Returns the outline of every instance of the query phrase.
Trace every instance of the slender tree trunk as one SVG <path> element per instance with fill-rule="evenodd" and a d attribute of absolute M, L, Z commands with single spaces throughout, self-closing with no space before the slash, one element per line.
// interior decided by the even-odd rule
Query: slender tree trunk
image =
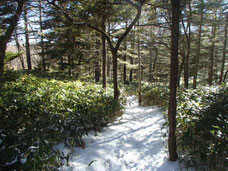
<path fill-rule="evenodd" d="M 212 39 L 211 52 L 209 61 L 209 65 L 208 78 L 208 82 L 209 86 L 211 86 L 213 81 L 213 74 L 214 62 L 214 58 L 215 42 L 216 26 L 213 26 L 212 29 Z"/>
<path fill-rule="evenodd" d="M 133 69 L 130 69 L 129 78 L 129 82 L 132 82 L 133 80 Z M 132 57 L 130 60 L 130 64 L 133 65 L 134 63 L 134 61 Z"/>
<path fill-rule="evenodd" d="M 158 57 L 158 49 L 156 47 L 155 52 L 155 58 L 153 62 L 152 73 L 154 73 L 156 68 L 156 64 Z"/>
<path fill-rule="evenodd" d="M 111 61 L 109 56 L 107 54 L 107 76 L 110 77 L 110 63 Z M 107 25 L 108 29 L 108 34 L 110 34 L 111 26 L 109 21 Z"/>
<path fill-rule="evenodd" d="M 181 76 L 182 74 L 185 62 L 185 51 L 184 50 L 180 52 L 180 56 L 182 57 L 182 61 L 179 67 L 178 74 L 178 84 L 177 82 L 178 85 L 176 86 L 180 87 Z"/>
<path fill-rule="evenodd" d="M 223 53 L 222 64 L 220 76 L 219 83 L 220 86 L 222 83 L 223 77 L 225 64 L 226 56 L 226 52 L 227 38 L 227 32 L 228 18 L 228 13 L 226 13 L 226 24 L 225 29 L 224 40 Z"/>
<path fill-rule="evenodd" d="M 142 76 L 141 59 L 140 44 L 139 27 L 138 28 L 137 42 L 138 48 L 137 47 L 138 51 L 138 73 L 139 75 L 138 80 L 139 84 L 138 91 L 138 95 L 139 105 L 141 105 L 142 98 L 141 95 L 141 86 Z M 138 24 L 139 26 L 139 21 Z"/>
<path fill-rule="evenodd" d="M 44 48 L 44 43 L 43 30 L 43 26 L 42 11 L 42 0 L 39 0 L 39 20 L 40 24 L 39 22 L 40 26 L 41 38 L 41 53 L 42 63 L 42 67 L 45 72 L 46 69 L 45 57 Z"/>
<path fill-rule="evenodd" d="M 1 88 L 3 80 L 3 74 L 4 66 L 4 62 L 6 47 L 7 41 L 2 41 L 1 39 L 0 44 L 0 88 Z"/>
<path fill-rule="evenodd" d="M 102 60 L 103 58 L 102 63 L 102 78 L 103 88 L 106 89 L 106 40 L 103 34 L 101 38 L 102 40 Z M 102 23 L 101 25 L 102 31 L 106 32 L 106 18 L 105 11 L 102 16 Z M 104 6 L 105 8 L 105 5 Z"/>
<path fill-rule="evenodd" d="M 228 69 L 227 69 L 224 75 L 223 81 L 225 84 L 227 73 L 228 73 Z"/>
<path fill-rule="evenodd" d="M 135 33 L 132 34 L 131 48 L 134 49 L 135 47 Z M 131 68 L 130 67 L 129 78 L 129 82 L 132 82 L 133 80 L 133 74 L 134 70 Z M 131 57 L 130 60 L 130 64 L 133 65 L 134 63 L 134 58 Z"/>
<path fill-rule="evenodd" d="M 113 60 L 113 78 L 114 94 L 114 99 L 118 99 L 119 98 L 120 92 L 118 86 L 118 68 L 117 53 L 118 51 L 117 50 L 113 50 L 112 52 Z"/>
<path fill-rule="evenodd" d="M 16 28 L 15 31 L 15 40 L 18 52 L 19 54 L 21 52 L 21 48 L 20 43 L 19 44 Z M 22 53 L 19 57 L 21 62 L 22 69 L 24 70 L 25 69 L 24 65 L 24 61 Z"/>
<path fill-rule="evenodd" d="M 126 82 L 127 78 L 127 73 L 126 64 L 124 63 L 123 70 L 123 76 L 124 84 Z M 124 58 L 124 62 L 125 62 L 127 61 L 127 57 L 125 52 Z M 126 51 L 127 46 L 127 42 L 125 40 L 125 45 L 124 50 Z"/>
<path fill-rule="evenodd" d="M 100 80 L 100 68 L 99 61 L 96 61 L 95 64 L 95 82 L 99 82 Z"/>
<path fill-rule="evenodd" d="M 150 52 L 149 55 L 149 77 L 148 81 L 151 82 L 152 82 L 153 77 L 152 68 L 152 50 L 150 47 L 149 52 Z"/>
<path fill-rule="evenodd" d="M 111 57 L 107 56 L 107 77 L 110 77 L 110 58 Z"/>
<path fill-rule="evenodd" d="M 69 77 L 73 76 L 72 75 L 72 71 L 71 67 L 72 67 L 71 63 L 71 59 L 70 55 L 72 54 L 68 54 L 68 68 L 69 66 L 68 71 Z"/>
<path fill-rule="evenodd" d="M 188 89 L 189 85 L 189 59 L 190 55 L 191 43 L 191 3 L 190 1 L 188 5 L 189 7 L 189 13 L 187 26 L 188 30 L 188 35 L 186 35 L 187 37 L 187 53 L 184 65 L 184 84 L 186 89 Z"/>
<path fill-rule="evenodd" d="M 26 46 L 26 50 L 27 64 L 28 70 L 32 70 L 31 58 L 30 49 L 29 37 L 28 22 L 27 6 L 27 4 L 26 4 L 24 9 L 24 13 L 25 29 L 25 34 Z"/>
<path fill-rule="evenodd" d="M 178 47 L 179 31 L 179 27 L 180 7 L 180 0 L 172 0 L 172 17 L 171 36 L 171 55 L 170 74 L 170 92 L 169 107 L 168 111 L 169 127 L 168 149 L 169 151 L 169 159 L 172 161 L 176 161 L 178 157 L 177 153 L 176 138 L 176 133 L 175 135 L 176 129 L 176 95 L 177 91 L 178 71 Z"/>
<path fill-rule="evenodd" d="M 127 77 L 127 71 L 126 64 L 124 63 L 123 72 L 123 77 L 124 83 L 126 83 Z M 125 63 L 127 61 L 127 57 L 126 53 L 127 47 L 127 42 L 125 39 L 124 46 L 125 53 L 124 56 L 124 61 Z M 128 20 L 126 18 L 126 24 L 125 22 L 126 25 L 126 29 L 127 27 Z"/>
<path fill-rule="evenodd" d="M 12 16 L 9 21 L 9 25 L 5 33 L 5 34 L 0 36 L 0 88 L 2 87 L 3 79 L 4 62 L 5 56 L 6 46 L 11 37 L 12 34 L 16 27 L 21 14 L 23 10 L 23 8 L 25 4 L 26 0 L 20 0 L 22 1 L 18 1 L 18 5 L 16 10 L 15 15 Z"/>
<path fill-rule="evenodd" d="M 198 68 L 199 64 L 200 53 L 201 47 L 201 34 L 202 30 L 203 14 L 203 7 L 201 10 L 200 19 L 200 23 L 198 35 L 197 51 L 196 57 L 195 60 L 194 77 L 193 75 L 193 89 L 196 89 L 197 85 Z"/>
<path fill-rule="evenodd" d="M 64 71 L 64 62 L 63 55 L 60 55 L 60 70 L 63 71 Z"/>

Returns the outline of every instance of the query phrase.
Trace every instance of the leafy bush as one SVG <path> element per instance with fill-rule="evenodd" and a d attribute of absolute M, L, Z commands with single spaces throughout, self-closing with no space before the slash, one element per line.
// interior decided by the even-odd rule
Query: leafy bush
<path fill-rule="evenodd" d="M 186 91 L 179 96 L 178 111 L 177 119 L 178 141 L 179 152 L 184 156 L 188 156 L 187 164 L 192 165 L 199 168 L 202 164 L 202 168 L 208 167 L 208 170 L 223 170 L 228 167 L 227 164 L 228 149 L 227 145 L 228 141 L 227 137 L 228 127 L 228 88 L 222 88 L 215 91 L 217 89 L 205 89 L 193 90 Z"/>
<path fill-rule="evenodd" d="M 98 131 L 115 117 L 115 112 L 119 110 L 123 107 L 119 102 L 113 99 L 112 90 L 103 91 L 102 87 L 96 85 L 78 81 L 64 82 L 65 81 L 50 80 L 29 75 L 23 75 L 16 80 L 16 82 L 6 82 L 0 93 L 0 157 L 0 168 L 12 169 L 19 168 L 23 170 L 52 170 L 60 165 L 61 163 L 59 159 L 68 157 L 60 154 L 52 149 L 53 145 L 59 142 L 63 141 L 68 145 L 82 145 L 82 137 L 92 130 Z"/>
<path fill-rule="evenodd" d="M 129 82 L 125 81 L 127 82 L 120 82 L 119 87 L 120 85 L 120 87 L 126 95 L 136 95 L 138 91 L 138 82 Z M 122 92 L 121 94 L 123 94 Z"/>
<path fill-rule="evenodd" d="M 156 105 L 160 107 L 167 107 L 168 105 L 169 94 L 169 90 L 167 86 L 162 85 L 158 84 L 153 84 L 151 85 L 144 85 L 142 89 L 142 96 L 143 104 L 146 105 Z"/>

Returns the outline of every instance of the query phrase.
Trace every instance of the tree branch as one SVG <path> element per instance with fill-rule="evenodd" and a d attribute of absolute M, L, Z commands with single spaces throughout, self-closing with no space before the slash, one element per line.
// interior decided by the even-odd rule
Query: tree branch
<path fill-rule="evenodd" d="M 121 43 L 128 34 L 132 28 L 136 23 L 139 19 L 141 15 L 141 12 L 143 4 L 144 4 L 145 0 L 140 1 L 140 2 L 139 6 L 135 5 L 133 2 L 132 2 L 128 0 L 124 0 L 127 2 L 131 4 L 132 6 L 132 3 L 134 4 L 133 6 L 136 7 L 137 6 L 137 13 L 134 19 L 131 23 L 127 28 L 126 30 L 118 40 L 116 45 L 115 48 L 117 50 L 118 50 Z"/>
<path fill-rule="evenodd" d="M 48 3 L 52 5 L 56 8 L 61 12 L 63 13 L 65 17 L 73 23 L 73 25 L 80 26 L 87 26 L 92 29 L 98 32 L 104 36 L 108 43 L 112 52 L 114 50 L 114 46 L 113 46 L 110 38 L 108 34 L 98 27 L 95 26 L 89 23 L 84 22 L 82 23 L 78 23 L 78 21 L 77 21 L 72 17 L 70 16 L 68 12 L 63 9 L 59 6 L 55 4 L 55 1 L 50 1 L 48 0 Z"/>

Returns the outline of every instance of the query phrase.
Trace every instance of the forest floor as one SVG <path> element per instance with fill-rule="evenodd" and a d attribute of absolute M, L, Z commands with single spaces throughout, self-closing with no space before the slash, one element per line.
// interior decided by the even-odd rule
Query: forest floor
<path fill-rule="evenodd" d="M 128 103 L 123 115 L 117 119 L 114 123 L 108 125 L 108 127 L 102 129 L 102 132 L 96 134 L 92 133 L 87 136 L 83 139 L 86 145 L 85 149 L 77 147 L 73 149 L 68 149 L 62 144 L 58 145 L 56 148 L 64 152 L 65 154 L 69 152 L 71 153 L 68 166 L 64 166 L 59 170 L 68 171 L 126 171 L 166 171 L 179 171 L 185 170 L 180 166 L 178 162 L 172 162 L 168 161 L 167 148 L 167 138 L 163 137 L 166 132 L 166 128 L 162 129 L 162 125 L 166 122 L 162 113 L 157 107 L 144 107 L 138 106 L 137 98 L 133 96 L 128 98 Z"/>

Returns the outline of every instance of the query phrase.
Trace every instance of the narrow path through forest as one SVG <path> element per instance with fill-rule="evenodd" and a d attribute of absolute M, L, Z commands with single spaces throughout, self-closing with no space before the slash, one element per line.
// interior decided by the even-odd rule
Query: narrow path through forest
<path fill-rule="evenodd" d="M 86 149 L 79 148 L 75 148 L 69 162 L 69 166 L 64 166 L 59 170 L 70 171 L 82 171 L 86 170 L 91 171 L 123 171 L 127 170 L 134 171 L 178 171 L 182 170 L 177 162 L 168 162 L 166 145 L 167 139 L 162 137 L 166 131 L 165 129 L 161 129 L 165 121 L 162 112 L 156 107 L 138 107 L 137 98 L 133 96 L 128 98 L 128 104 L 123 115 L 107 127 L 102 130 L 102 132 L 95 136 L 96 135 L 91 134 L 84 139 L 86 145 Z M 66 151 L 67 153 L 67 149 L 61 148 Z"/>

